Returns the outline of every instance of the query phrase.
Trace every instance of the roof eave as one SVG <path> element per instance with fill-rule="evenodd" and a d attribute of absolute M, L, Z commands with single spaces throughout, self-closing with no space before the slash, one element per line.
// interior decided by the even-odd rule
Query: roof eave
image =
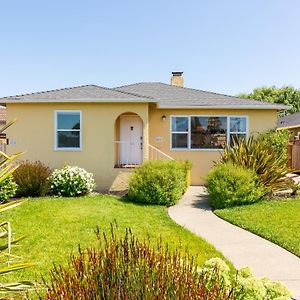
<path fill-rule="evenodd" d="M 157 108 L 162 109 L 249 109 L 268 110 L 289 110 L 293 108 L 289 106 L 281 106 L 273 105 L 275 106 L 267 105 L 219 105 L 209 106 L 205 105 L 201 106 L 202 105 L 188 106 L 178 106 L 164 105 L 160 105 L 158 102 L 157 107 Z"/>
<path fill-rule="evenodd" d="M 87 98 L 65 99 L 8 99 L 2 98 L 1 100 L 0 98 L 0 103 L 12 103 L 16 104 L 29 103 L 78 103 L 128 103 L 126 102 L 133 103 L 155 103 L 158 101 L 154 99 L 145 98 L 135 99 L 131 99 L 113 98 L 107 99 Z"/>
<path fill-rule="evenodd" d="M 300 129 L 300 123 L 297 125 L 285 126 L 277 127 L 278 130 L 291 129 L 298 128 L 299 127 Z"/>

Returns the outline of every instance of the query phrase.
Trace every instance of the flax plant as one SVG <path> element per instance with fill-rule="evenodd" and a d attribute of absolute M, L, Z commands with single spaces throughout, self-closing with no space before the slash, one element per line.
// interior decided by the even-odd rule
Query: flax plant
<path fill-rule="evenodd" d="M 32 266 L 32 263 L 17 263 L 13 262 L 18 258 L 11 254 L 11 249 L 13 245 L 17 243 L 25 237 L 20 237 L 16 239 L 13 239 L 11 225 L 9 221 L 4 221 L 0 223 L 0 276 L 19 270 Z M 0 151 L 0 185 L 6 179 L 11 176 L 18 166 L 14 161 L 23 153 L 18 153 L 10 155 Z M 32 286 L 32 283 L 27 281 L 19 281 L 21 282 L 5 283 L 0 283 L 0 293 L 4 293 L 26 289 Z M 2 204 L 0 204 L 0 213 L 13 208 L 22 204 L 25 200 L 20 200 Z M 0 133 L 2 133 L 16 121 L 10 122 L 0 129 Z M 1 139 L 0 143 L 5 143 L 5 140 Z"/>
<path fill-rule="evenodd" d="M 221 155 L 221 160 L 215 164 L 231 162 L 233 164 L 248 168 L 256 172 L 262 185 L 266 188 L 267 192 L 271 193 L 288 188 L 290 184 L 290 182 L 286 175 L 289 171 L 286 163 L 282 158 L 282 156 L 274 150 L 270 144 L 257 137 L 251 136 L 248 140 L 244 139 L 240 139 L 234 140 L 233 145 L 226 145 L 222 154 Z"/>

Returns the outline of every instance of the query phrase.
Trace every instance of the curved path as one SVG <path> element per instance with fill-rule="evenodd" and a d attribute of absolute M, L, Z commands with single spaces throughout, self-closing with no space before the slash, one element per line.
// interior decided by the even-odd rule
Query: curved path
<path fill-rule="evenodd" d="M 231 224 L 221 219 L 213 214 L 208 203 L 206 189 L 201 186 L 191 186 L 178 204 L 169 208 L 168 212 L 170 217 L 177 223 L 188 229 L 194 233 L 202 237 L 212 244 L 228 258 L 233 263 L 236 268 L 240 268 L 248 266 L 252 269 L 254 276 L 261 277 L 269 277 L 270 279 L 284 282 L 292 292 L 295 299 L 300 299 L 300 259 L 286 250 L 256 235 Z"/>

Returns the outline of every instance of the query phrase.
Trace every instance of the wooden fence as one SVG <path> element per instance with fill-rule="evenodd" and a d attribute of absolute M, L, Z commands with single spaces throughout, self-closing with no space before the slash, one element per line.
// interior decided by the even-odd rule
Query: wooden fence
<path fill-rule="evenodd" d="M 290 144 L 289 144 L 287 148 L 288 156 L 288 165 L 291 169 L 296 171 L 300 171 L 300 140 L 295 140 Z"/>

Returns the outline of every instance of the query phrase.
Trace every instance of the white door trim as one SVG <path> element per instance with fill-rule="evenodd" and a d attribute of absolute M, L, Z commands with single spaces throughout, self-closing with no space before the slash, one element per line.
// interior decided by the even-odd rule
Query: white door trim
<path fill-rule="evenodd" d="M 121 115 L 120 118 L 120 132 L 119 155 L 119 161 L 121 165 L 137 165 L 142 163 L 143 159 L 143 121 L 139 116 L 135 115 Z M 125 127 L 128 126 L 128 128 Z"/>

